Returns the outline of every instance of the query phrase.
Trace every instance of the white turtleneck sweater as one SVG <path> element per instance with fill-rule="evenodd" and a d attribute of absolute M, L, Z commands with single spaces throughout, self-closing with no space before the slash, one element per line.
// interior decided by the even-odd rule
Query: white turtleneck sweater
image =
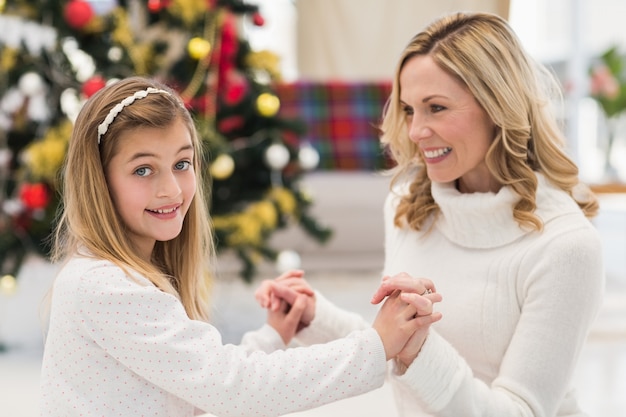
<path fill-rule="evenodd" d="M 585 416 L 577 404 L 570 385 L 580 352 L 599 309 L 604 287 L 603 259 L 599 235 L 570 196 L 548 183 L 543 176 L 539 175 L 536 213 L 545 224 L 542 232 L 522 230 L 512 215 L 512 208 L 518 198 L 511 188 L 504 187 L 497 193 L 460 194 L 452 184 L 433 183 L 432 194 L 442 211 L 430 233 L 394 227 L 393 220 L 400 194 L 407 184 L 391 193 L 385 203 L 386 253 L 384 276 L 405 272 L 416 277 L 426 277 L 433 280 L 444 300 L 435 307 L 444 314 L 442 320 L 431 327 L 430 333 L 418 356 L 403 375 L 392 369 L 390 374 L 400 416 L 438 416 L 442 417 L 505 416 Z M 355 315 L 341 312 L 319 296 L 316 317 L 311 326 L 303 331 L 298 340 L 308 343 L 337 337 L 364 324 Z"/>

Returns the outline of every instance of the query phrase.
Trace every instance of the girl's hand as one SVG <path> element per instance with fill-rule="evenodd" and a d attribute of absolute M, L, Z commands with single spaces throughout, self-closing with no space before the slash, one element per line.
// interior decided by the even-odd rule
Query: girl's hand
<path fill-rule="evenodd" d="M 291 306 L 284 301 L 281 301 L 279 308 L 274 311 L 269 309 L 268 310 L 267 322 L 271 326 L 279 333 L 285 345 L 289 344 L 299 329 L 303 313 L 305 311 L 306 303 L 306 295 L 300 294 L 296 298 Z"/>
<path fill-rule="evenodd" d="M 275 297 L 273 293 L 273 288 L 275 287 L 275 283 L 281 283 L 293 289 L 292 295 L 290 297 L 292 303 L 295 298 L 295 294 L 298 292 L 311 296 L 315 293 L 304 279 L 304 271 L 300 270 L 291 270 L 284 273 L 278 277 L 272 280 L 264 280 L 256 291 L 255 294 L 255 298 L 261 307 L 273 310 L 276 310 L 280 304 L 280 299 Z"/>
<path fill-rule="evenodd" d="M 264 280 L 255 293 L 255 298 L 261 307 L 268 309 L 270 311 L 278 311 L 285 306 L 282 304 L 293 305 L 296 299 L 300 295 L 306 295 L 306 303 L 305 310 L 302 316 L 299 329 L 303 328 L 309 325 L 315 316 L 315 293 L 306 280 L 303 278 L 304 272 L 300 270 L 293 270 L 287 272 L 272 280 Z"/>

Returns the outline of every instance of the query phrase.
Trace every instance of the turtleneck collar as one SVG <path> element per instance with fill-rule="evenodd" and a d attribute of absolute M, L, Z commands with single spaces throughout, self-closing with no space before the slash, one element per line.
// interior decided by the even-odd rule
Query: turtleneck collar
<path fill-rule="evenodd" d="M 491 192 L 483 193 L 460 193 L 453 183 L 433 183 L 431 188 L 433 197 L 441 210 L 435 226 L 450 240 L 460 246 L 479 249 L 484 248 L 492 248 L 508 244 L 535 230 L 527 228 L 522 228 L 513 217 L 513 208 L 519 198 L 510 186 L 503 187 L 496 193 Z M 545 223 L 558 216 L 581 211 L 575 201 L 565 192 L 549 183 L 542 174 L 537 173 L 538 182 L 536 215 Z"/>

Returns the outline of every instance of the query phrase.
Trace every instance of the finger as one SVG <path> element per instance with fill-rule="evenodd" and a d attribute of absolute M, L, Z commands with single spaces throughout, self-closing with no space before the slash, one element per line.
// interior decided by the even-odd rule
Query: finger
<path fill-rule="evenodd" d="M 290 270 L 285 272 L 276 278 L 275 279 L 274 281 L 282 281 L 286 279 L 295 278 L 301 278 L 305 275 L 303 270 Z"/>
<path fill-rule="evenodd" d="M 285 301 L 289 304 L 293 304 L 300 293 L 294 289 L 286 285 L 276 284 L 278 283 L 272 283 L 272 294 L 276 297 Z"/>
<path fill-rule="evenodd" d="M 291 278 L 281 281 L 276 285 L 283 285 L 289 287 L 297 292 L 305 294 L 310 296 L 314 294 L 314 290 L 310 286 L 307 281 L 301 278 Z"/>
<path fill-rule="evenodd" d="M 417 329 L 426 326 L 428 326 L 442 319 L 442 312 L 434 312 L 429 315 L 419 316 L 415 317 L 412 321 L 412 325 Z"/>
<path fill-rule="evenodd" d="M 266 308 L 269 306 L 270 299 L 271 293 L 271 281 L 267 280 L 263 280 L 253 295 L 261 307 Z"/>
<path fill-rule="evenodd" d="M 286 316 L 285 320 L 289 323 L 295 327 L 300 322 L 306 306 L 306 295 L 299 295 L 291 306 Z"/>
<path fill-rule="evenodd" d="M 428 315 L 433 314 L 433 304 L 442 300 L 441 294 L 436 293 L 428 294 L 423 296 L 418 294 L 412 293 L 403 293 L 400 295 L 400 299 L 409 304 L 413 306 L 417 311 L 417 316 Z"/>
<path fill-rule="evenodd" d="M 279 311 L 282 307 L 283 303 L 287 304 L 286 302 L 279 297 L 274 293 L 272 293 L 271 296 L 269 304 L 269 309 L 272 311 Z"/>
<path fill-rule="evenodd" d="M 433 282 L 426 278 L 414 278 L 407 274 L 401 273 L 382 281 L 376 292 L 371 299 L 371 303 L 376 304 L 378 303 L 393 290 L 399 290 L 406 292 L 421 294 L 430 290 L 430 292 L 435 293 L 436 289 Z"/>

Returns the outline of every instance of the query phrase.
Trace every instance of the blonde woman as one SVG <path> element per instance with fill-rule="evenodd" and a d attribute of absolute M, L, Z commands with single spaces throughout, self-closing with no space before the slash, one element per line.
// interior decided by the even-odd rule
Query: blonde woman
<path fill-rule="evenodd" d="M 400 416 L 526 417 L 586 415 L 578 406 L 571 384 L 581 350 L 601 304 L 604 276 L 600 238 L 589 219 L 597 213 L 597 199 L 578 179 L 578 169 L 565 152 L 565 141 L 550 107 L 558 88 L 548 72 L 530 58 L 505 20 L 492 14 L 460 13 L 440 18 L 414 37 L 401 54 L 382 125 L 382 139 L 397 163 L 384 213 L 386 231 L 384 275 L 393 277 L 383 279 L 371 302 L 377 303 L 400 289 L 416 307 L 426 308 L 433 296 L 418 277 L 430 278 L 443 298 L 437 309 L 444 317 L 431 327 L 416 332 L 396 358 L 391 374 Z M 319 295 L 310 296 L 302 319 L 307 327 L 295 336 L 309 343 L 331 334 L 338 337 L 361 325 L 354 315 L 342 314 Z M 263 284 L 257 296 L 261 304 L 271 309 L 277 299 L 289 302 L 309 287 L 295 276 Z"/>

